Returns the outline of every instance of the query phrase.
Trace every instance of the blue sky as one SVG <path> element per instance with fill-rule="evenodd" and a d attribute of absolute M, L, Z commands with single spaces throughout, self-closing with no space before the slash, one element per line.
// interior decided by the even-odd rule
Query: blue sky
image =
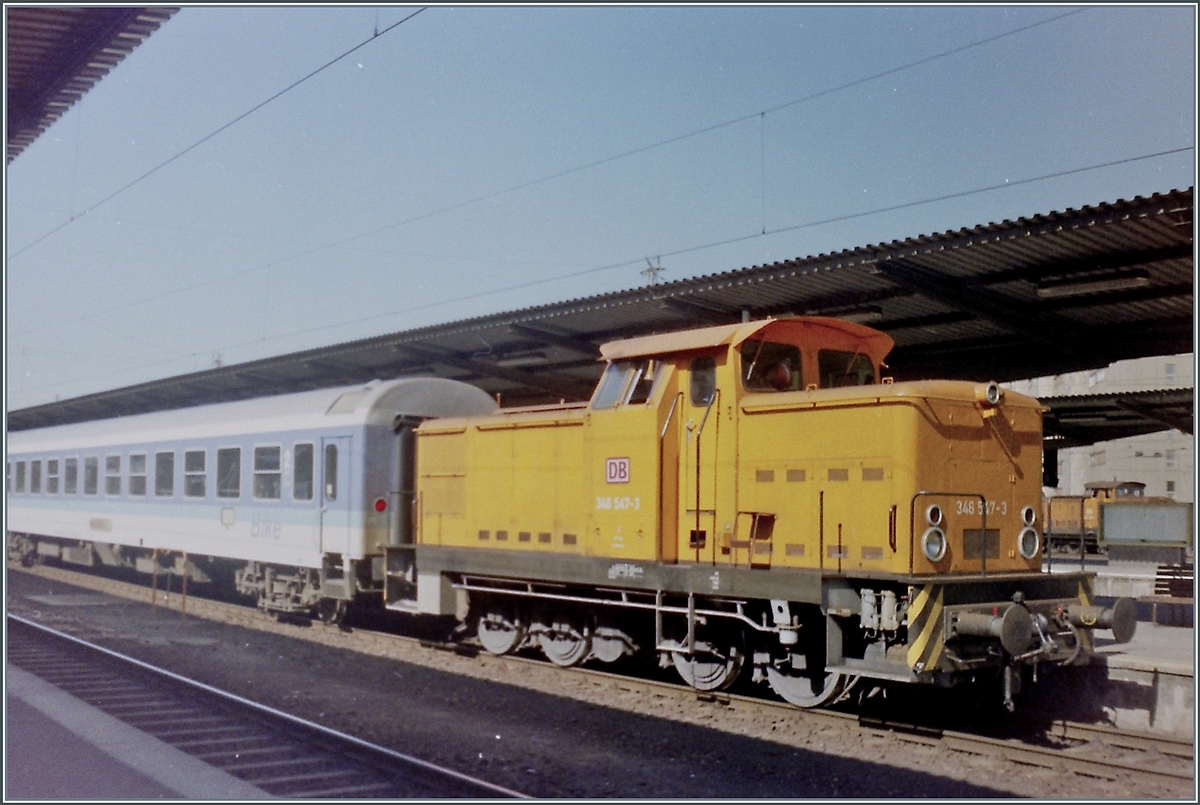
<path fill-rule="evenodd" d="M 1196 19 L 1191 5 L 1111 7 L 430 7 L 392 28 L 421 7 L 292 8 L 184 7 L 6 169 L 6 385 L 8 410 L 308 348 L 642 285 L 648 259 L 662 264 L 662 282 L 1193 186 L 1195 177 Z M 211 137 L 214 132 L 360 44 L 354 51 Z"/>

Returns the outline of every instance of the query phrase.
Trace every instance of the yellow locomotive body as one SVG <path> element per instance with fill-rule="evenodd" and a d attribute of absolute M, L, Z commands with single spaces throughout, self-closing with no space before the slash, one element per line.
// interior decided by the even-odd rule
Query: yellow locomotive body
<path fill-rule="evenodd" d="M 501 654 L 534 644 L 563 666 L 651 649 L 698 689 L 727 687 L 747 668 L 787 700 L 806 707 L 830 702 L 857 678 L 948 683 L 986 668 L 1004 669 L 1007 702 L 1020 665 L 1087 661 L 1093 626 L 1110 627 L 1125 640 L 1135 627 L 1130 601 L 1106 611 L 1092 606 L 1089 574 L 1043 574 L 1040 525 L 1041 411 L 1038 401 L 987 384 L 941 381 L 894 383 L 880 374 L 892 339 L 868 327 L 831 319 L 800 318 L 760 321 L 613 342 L 600 348 L 607 367 L 589 404 L 503 410 L 491 415 L 426 421 L 417 430 L 416 544 L 388 549 L 389 605 L 470 618 L 485 648 Z"/>

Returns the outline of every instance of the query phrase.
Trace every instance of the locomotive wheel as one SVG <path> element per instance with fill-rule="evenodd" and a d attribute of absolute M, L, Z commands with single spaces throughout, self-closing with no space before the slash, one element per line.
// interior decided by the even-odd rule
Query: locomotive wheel
<path fill-rule="evenodd" d="M 347 602 L 343 600 L 330 598 L 322 598 L 315 607 L 315 612 L 318 619 L 323 623 L 327 625 L 336 625 L 341 623 L 344 619 L 347 612 Z"/>
<path fill-rule="evenodd" d="M 580 623 L 578 619 L 560 615 L 554 617 L 548 627 L 538 635 L 539 646 L 547 658 L 556 665 L 567 667 L 580 664 L 588 658 L 591 650 L 591 630 Z"/>
<path fill-rule="evenodd" d="M 697 642 L 695 653 L 689 656 L 679 652 L 672 652 L 672 658 L 676 669 L 680 676 L 688 685 L 697 690 L 704 691 L 722 690 L 730 687 L 736 680 L 744 664 L 744 652 L 734 642 L 722 649 L 710 643 Z"/>
<path fill-rule="evenodd" d="M 795 674 L 786 674 L 773 667 L 767 667 L 767 673 L 770 686 L 785 701 L 802 708 L 813 708 L 829 703 L 834 700 L 853 683 L 846 675 L 835 672 L 826 673 L 823 684 L 815 681 L 811 676 Z"/>
<path fill-rule="evenodd" d="M 477 634 L 484 649 L 492 654 L 501 655 L 512 653 L 520 647 L 525 638 L 527 627 L 522 617 L 509 607 L 501 605 L 492 605 L 480 615 L 477 624 Z"/>

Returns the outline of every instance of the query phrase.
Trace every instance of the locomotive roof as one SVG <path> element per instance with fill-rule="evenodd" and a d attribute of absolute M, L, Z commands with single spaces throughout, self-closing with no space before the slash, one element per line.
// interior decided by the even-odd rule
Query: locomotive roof
<path fill-rule="evenodd" d="M 402 414 L 418 417 L 458 416 L 490 412 L 497 406 L 490 396 L 475 387 L 448 379 L 423 377 L 393 380 L 295 393 L 50 427 L 8 434 L 10 453 L 38 450 L 75 449 L 108 444 L 213 437 L 337 426 L 373 424 L 391 426 L 396 416 Z"/>
<path fill-rule="evenodd" d="M 1088 490 L 1101 489 L 1111 489 L 1123 486 L 1128 486 L 1144 488 L 1147 485 L 1143 482 L 1137 481 L 1113 481 L 1098 481 L 1085 483 L 1084 487 Z"/>
<path fill-rule="evenodd" d="M 773 332 L 783 335 L 790 341 L 827 342 L 833 348 L 851 348 L 869 355 L 875 363 L 880 363 L 894 345 L 893 339 L 884 333 L 861 324 L 825 317 L 797 317 L 785 319 L 768 319 L 731 325 L 716 326 L 614 341 L 600 346 L 602 359 L 609 360 L 676 354 L 725 346 L 735 346 L 761 332 L 764 338 L 770 337 Z"/>

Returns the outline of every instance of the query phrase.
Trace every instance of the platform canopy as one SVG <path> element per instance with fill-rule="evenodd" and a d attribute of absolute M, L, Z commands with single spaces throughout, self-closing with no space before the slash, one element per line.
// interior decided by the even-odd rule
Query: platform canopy
<path fill-rule="evenodd" d="M 179 8 L 155 8 L 33 5 L 6 7 L 7 159 L 8 164 L 134 49 L 176 12 Z"/>
<path fill-rule="evenodd" d="M 1189 434 L 1193 433 L 1193 388 L 1170 389 L 1041 398 L 1049 409 L 1044 418 L 1045 446 L 1061 449 L 1171 429 L 1176 429 Z"/>
<path fill-rule="evenodd" d="M 1117 360 L 1193 352 L 1193 188 L 870 246 L 405 331 L 141 384 L 8 413 L 11 430 L 410 375 L 439 375 L 473 383 L 509 405 L 587 399 L 599 374 L 599 346 L 614 340 L 703 326 L 733 324 L 748 318 L 820 315 L 863 323 L 887 333 L 897 344 L 886 362 L 896 380 L 934 378 L 1007 381 L 1103 367 Z M 1174 427 L 1191 426 L 1191 389 L 1105 402 L 1104 413 L 1072 419 L 1075 403 L 1052 401 L 1046 434 L 1067 427 L 1073 444 Z M 1100 420 L 1122 426 L 1099 427 Z"/>

